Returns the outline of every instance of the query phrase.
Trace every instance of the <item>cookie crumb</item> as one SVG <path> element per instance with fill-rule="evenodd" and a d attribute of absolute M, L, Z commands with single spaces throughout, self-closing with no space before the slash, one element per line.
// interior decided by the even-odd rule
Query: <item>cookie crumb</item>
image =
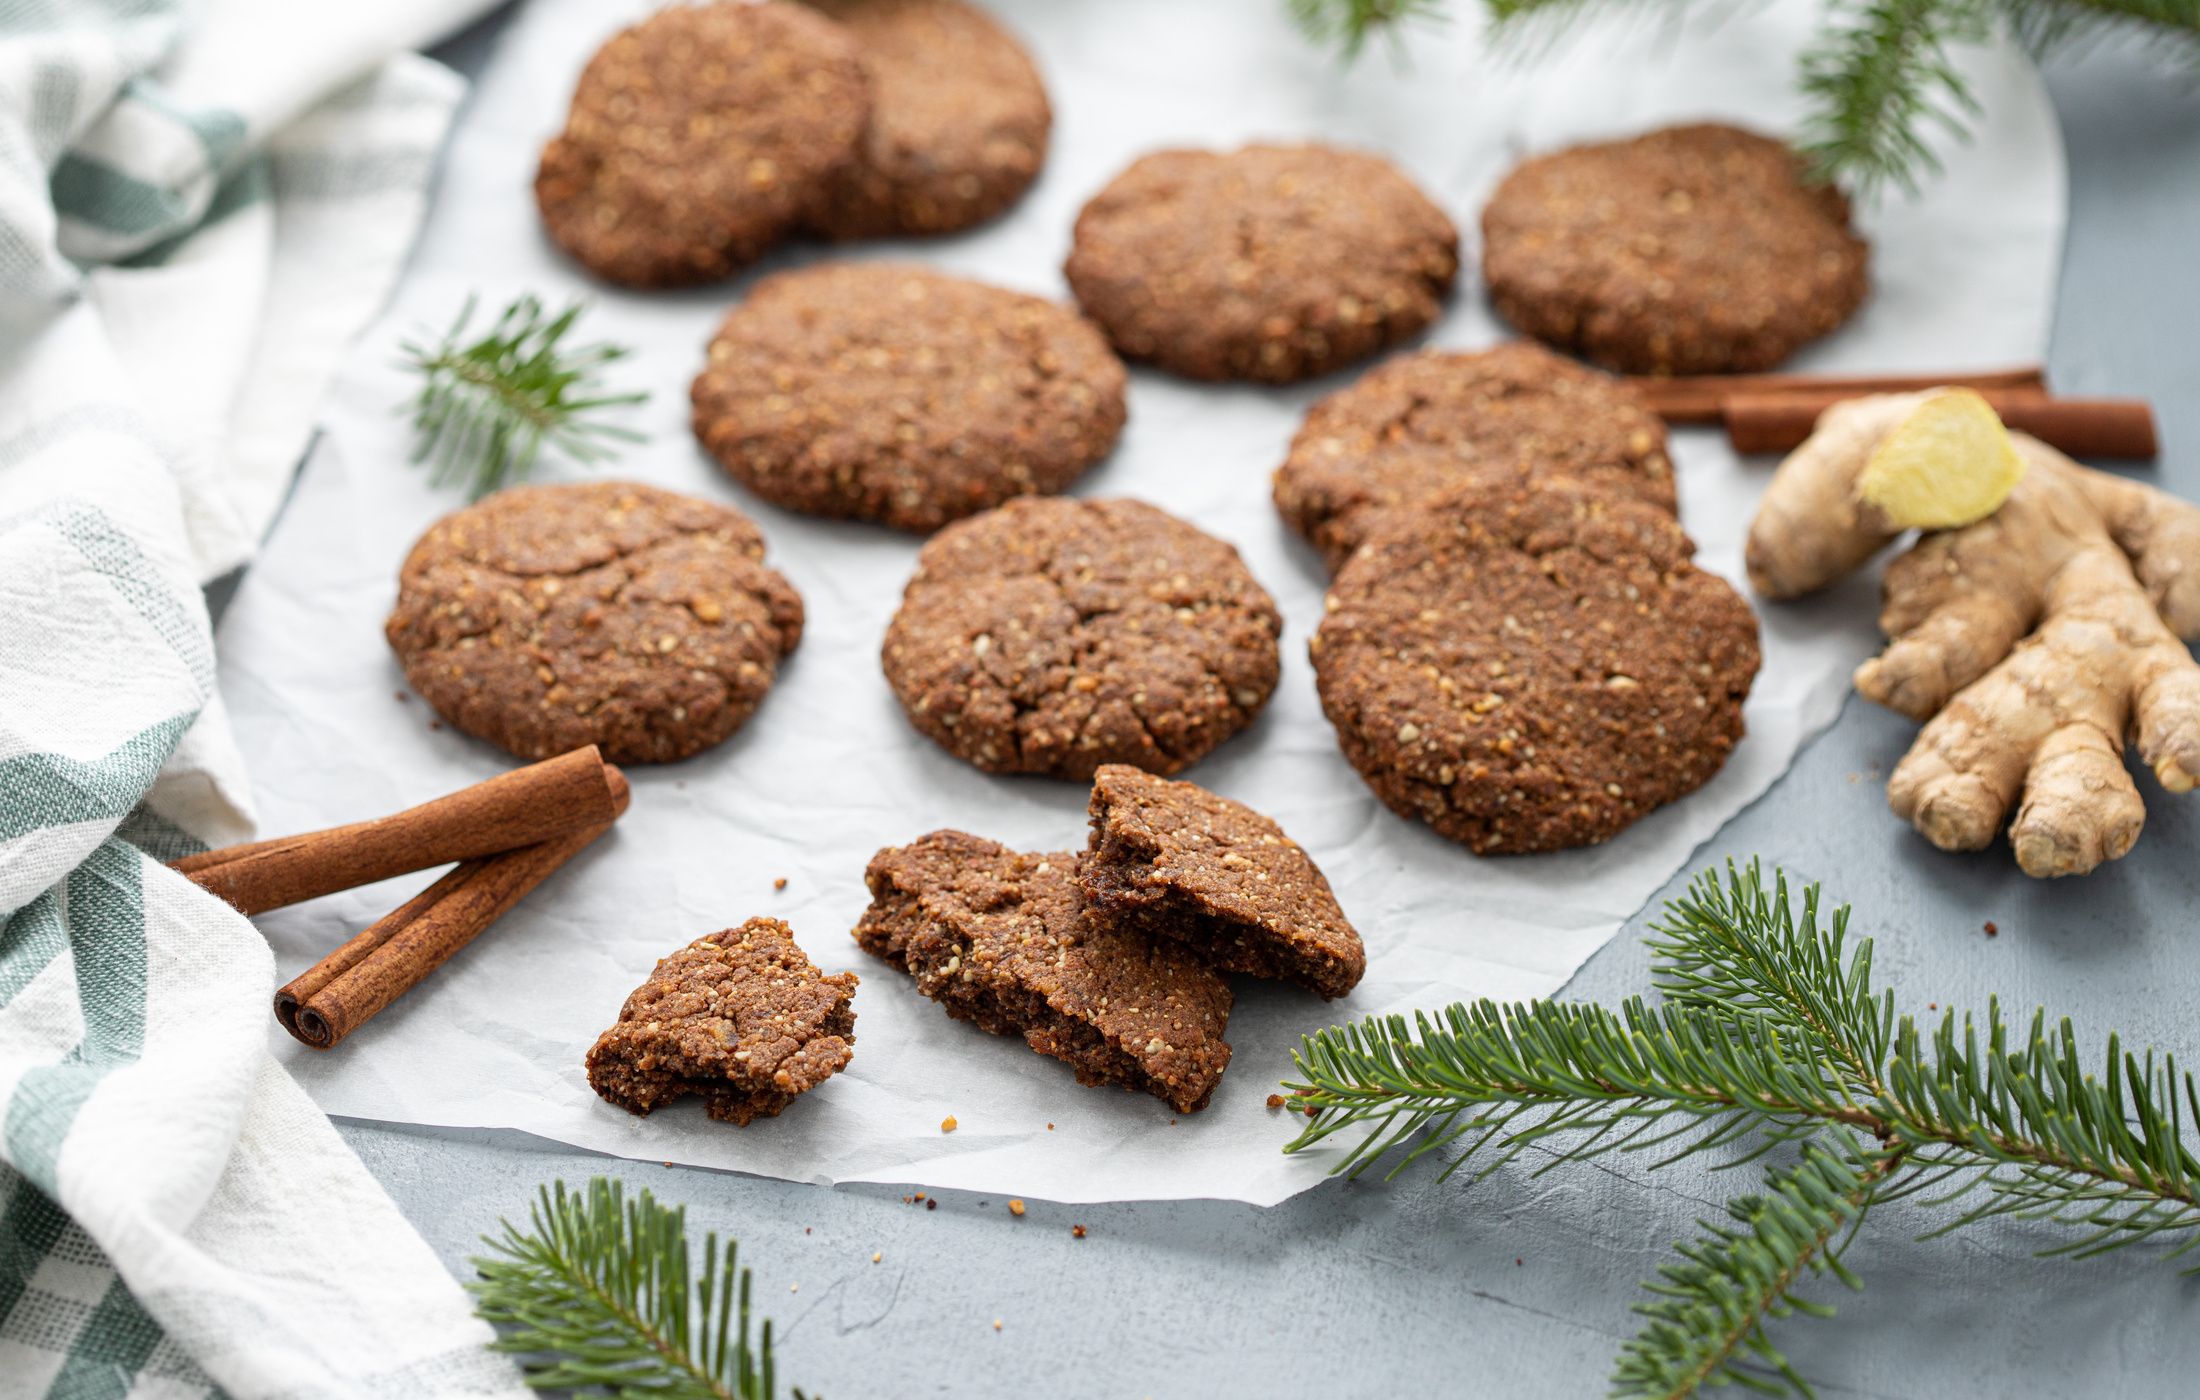
<path fill-rule="evenodd" d="M 1086 1227 L 1081 1224 L 1073 1224 L 1072 1229 L 1072 1234 L 1073 1238 L 1080 1239 L 1086 1238 L 1087 1232 Z"/>
<path fill-rule="evenodd" d="M 948 1115 L 941 1122 L 940 1127 L 941 1133 L 953 1133 L 958 1127 L 957 1119 L 952 1115 Z"/>
<path fill-rule="evenodd" d="M 1995 921 L 1991 920 L 1986 920 L 1983 926 L 1984 933 L 1989 937 L 1993 937 L 1998 936 L 1998 927 Z"/>
<path fill-rule="evenodd" d="M 787 877 L 776 877 L 773 882 L 774 891 L 783 890 L 788 886 L 788 881 Z"/>
<path fill-rule="evenodd" d="M 1003 1323 L 1001 1319 L 996 1318 L 992 1324 L 992 1329 L 997 1332 L 1002 1331 Z"/>
<path fill-rule="evenodd" d="M 799 1283 L 794 1283 L 790 1285 L 790 1293 L 799 1293 Z"/>
<path fill-rule="evenodd" d="M 1055 1123 L 1049 1122 L 1045 1126 L 1047 1131 L 1054 1131 L 1055 1127 Z"/>
<path fill-rule="evenodd" d="M 882 1251 L 875 1251 L 870 1260 L 875 1264 L 882 1262 Z"/>
<path fill-rule="evenodd" d="M 1023 1199 L 1011 1199 L 1008 1203 L 1008 1208 L 1011 1214 L 1016 1217 L 1023 1217 L 1027 1210 Z"/>
<path fill-rule="evenodd" d="M 926 1200 L 926 1210 L 936 1210 L 938 1203 L 936 1199 Z"/>

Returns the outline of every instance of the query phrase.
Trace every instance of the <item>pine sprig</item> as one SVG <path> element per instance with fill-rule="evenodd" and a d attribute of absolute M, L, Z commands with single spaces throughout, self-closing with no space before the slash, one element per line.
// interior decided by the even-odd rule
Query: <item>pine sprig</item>
<path fill-rule="evenodd" d="M 2019 1033 L 1992 1001 L 1980 1019 L 1946 1012 L 1927 1033 L 1871 984 L 1871 941 L 1849 939 L 1846 908 L 1822 924 L 1817 889 L 1803 891 L 1799 911 L 1782 876 L 1767 883 L 1756 866 L 1699 876 L 1652 927 L 1653 976 L 1662 1004 L 1479 1003 L 1331 1028 L 1301 1042 L 1291 1088 L 1313 1119 L 1286 1151 L 1356 1134 L 1334 1171 L 1358 1173 L 1395 1152 L 1392 1174 L 1431 1152 L 1458 1149 L 1446 1173 L 1479 1158 L 1483 1175 L 1535 1144 L 1550 1157 L 1539 1172 L 1615 1151 L 1659 1150 L 1664 1162 L 1725 1146 L 1738 1165 L 1782 1148 L 1801 1152 L 1799 1164 L 1769 1173 L 1766 1192 L 1736 1208 L 1735 1225 L 1713 1225 L 1666 1270 L 1647 1326 L 1623 1356 L 1620 1377 L 1642 1394 L 1682 1394 L 1719 1377 L 1807 1392 L 1762 1333 L 1762 1321 L 1806 1309 L 1787 1294 L 1802 1273 L 1833 1268 L 1831 1225 L 1859 1220 L 1870 1205 L 1909 1197 L 1954 1211 L 1930 1236 L 2002 1215 L 2070 1227 L 2074 1238 L 2047 1253 L 2091 1254 L 2153 1240 L 2175 1257 L 2200 1245 L 2200 1088 L 2170 1057 L 2127 1053 L 2111 1035 L 2103 1061 L 2086 1055 L 2067 1019 L 2050 1032 L 2044 1011 Z M 1854 1175 L 1859 1192 L 1838 1181 L 1834 1163 Z M 1679 1390 L 1658 1383 L 1694 1376 Z"/>
<path fill-rule="evenodd" d="M 502 1236 L 483 1238 L 495 1254 L 472 1260 L 480 1277 L 468 1285 L 482 1317 L 507 1329 L 494 1345 L 519 1355 L 529 1385 L 625 1400 L 771 1400 L 775 1388 L 771 1322 L 764 1319 L 759 1340 L 751 1346 L 750 1272 L 737 1267 L 737 1245 L 706 1235 L 700 1271 L 693 1270 L 683 1208 L 662 1207 L 647 1191 L 627 1202 L 619 1181 L 598 1177 L 581 1193 L 568 1193 L 563 1181 L 542 1189 L 525 1232 L 504 1221 Z"/>
<path fill-rule="evenodd" d="M 1934 148 L 1935 136 L 1961 136 L 1983 111 L 1950 52 L 1952 46 L 1982 44 L 1992 31 L 1985 0 L 1831 0 L 1827 22 L 1817 41 L 1801 56 L 1798 83 L 1812 107 L 1797 145 L 1824 175 L 1843 178 L 1861 190 L 1894 183 L 1914 191 L 1920 177 L 1941 168 Z"/>
<path fill-rule="evenodd" d="M 1286 0 L 1294 20 L 1306 36 L 1320 46 L 1337 48 L 1348 60 L 1358 55 L 1371 35 L 1382 33 L 1391 43 L 1394 55 L 1402 55 L 1410 28 L 1417 23 L 1441 22 L 1446 0 Z"/>
<path fill-rule="evenodd" d="M 619 445 L 643 441 L 642 434 L 603 419 L 604 411 L 643 403 L 647 392 L 605 393 L 598 384 L 601 369 L 629 354 L 626 348 L 602 343 L 574 346 L 565 342 L 584 308 L 578 301 L 553 316 L 535 296 L 525 295 L 509 304 L 485 333 L 469 339 L 468 327 L 477 303 L 470 295 L 449 330 L 435 343 L 403 342 L 401 364 L 422 377 L 421 389 L 408 407 L 416 437 L 414 464 L 429 463 L 431 483 L 439 487 L 463 481 L 474 500 L 526 476 L 546 446 L 585 466 L 612 459 Z"/>
<path fill-rule="evenodd" d="M 1812 1145 L 1805 1148 L 1797 1165 L 1767 1172 L 1765 1194 L 1743 1196 L 1727 1208 L 1733 1224 L 1699 1220 L 1702 1237 L 1675 1247 L 1679 1258 L 1660 1268 L 1658 1279 L 1643 1285 L 1652 1298 L 1634 1308 L 1647 1323 L 1622 1350 L 1612 1379 L 1616 1396 L 1669 1398 L 1727 1382 L 1779 1393 L 1763 1376 L 1768 1371 L 1795 1393 L 1807 1393 L 1809 1387 L 1765 1332 L 1765 1323 L 1800 1312 L 1821 1318 L 1833 1314 L 1829 1306 L 1793 1296 L 1792 1288 L 1811 1274 L 1831 1274 L 1855 1291 L 1862 1282 L 1841 1263 L 1841 1251 L 1870 1206 L 1875 1187 L 1892 1169 L 1897 1157 L 1847 1154 Z"/>
<path fill-rule="evenodd" d="M 1810 106 L 1798 143 L 1821 175 L 1867 196 L 1889 186 L 1913 190 L 1939 167 L 1939 141 L 1965 135 L 1982 112 L 1956 64 L 1955 50 L 2007 31 L 2038 56 L 2073 41 L 2121 31 L 2143 36 L 2157 49 L 2200 63 L 2200 0 L 1823 0 L 1826 12 L 1820 35 L 1800 59 L 1797 83 Z M 1441 0 L 1287 0 L 1294 18 L 1309 38 L 1352 57 L 1377 33 L 1387 31 L 1395 49 L 1404 49 L 1404 18 L 1428 19 Z M 1481 0 L 1493 32 L 1501 36 L 1528 26 L 1542 39 L 1593 14 L 1643 6 L 1642 0 Z"/>

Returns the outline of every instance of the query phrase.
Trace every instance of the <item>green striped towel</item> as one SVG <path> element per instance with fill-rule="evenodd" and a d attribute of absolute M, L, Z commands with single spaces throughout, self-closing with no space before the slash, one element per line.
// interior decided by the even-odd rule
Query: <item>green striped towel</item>
<path fill-rule="evenodd" d="M 0 1397 L 517 1395 L 524 1392 L 455 1282 L 268 1050 L 273 959 L 251 924 L 166 869 L 165 858 L 251 834 L 246 787 L 217 692 L 203 582 L 243 563 L 277 509 L 338 355 L 384 300 L 413 238 L 462 84 L 409 50 L 481 6 L 435 0 L 332 6 L 258 0 L 0 0 Z"/>

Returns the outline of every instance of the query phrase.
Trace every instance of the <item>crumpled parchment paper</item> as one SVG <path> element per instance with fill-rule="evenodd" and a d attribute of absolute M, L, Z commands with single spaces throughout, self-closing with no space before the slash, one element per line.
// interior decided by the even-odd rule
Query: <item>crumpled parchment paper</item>
<path fill-rule="evenodd" d="M 1086 791 L 1068 783 L 981 775 L 912 732 L 881 677 L 876 652 L 919 542 L 872 526 L 816 521 L 760 505 L 714 469 L 686 430 L 687 387 L 715 322 L 744 286 L 641 295 L 594 286 L 540 237 L 528 182 L 586 56 L 643 4 L 536 0 L 513 23 L 456 135 L 428 229 L 396 304 L 355 350 L 296 494 L 220 629 L 221 683 L 256 784 L 261 830 L 274 834 L 382 814 L 499 772 L 505 755 L 430 722 L 379 635 L 400 558 L 422 529 L 460 502 L 407 467 L 397 340 L 448 321 L 472 291 L 491 309 L 521 290 L 593 299 L 584 331 L 637 347 L 615 378 L 654 393 L 635 421 L 652 435 L 618 470 L 749 509 L 809 606 L 806 638 L 754 721 L 729 744 L 683 765 L 637 771 L 629 818 L 452 962 L 332 1054 L 310 1053 L 268 1026 L 288 1066 L 328 1112 L 404 1122 L 515 1128 L 605 1152 L 817 1181 L 882 1180 L 1068 1200 L 1211 1197 L 1272 1204 L 1317 1182 L 1326 1159 L 1278 1152 L 1298 1122 L 1264 1108 L 1300 1035 L 1352 1015 L 1550 993 L 1831 721 L 1874 634 L 1869 582 L 1800 606 L 1762 607 L 1765 665 L 1748 708 L 1749 735 L 1715 782 L 1602 847 L 1551 856 L 1480 860 L 1382 809 L 1345 763 L 1319 710 L 1303 647 L 1322 610 L 1322 571 L 1270 508 L 1269 477 L 1307 404 L 1350 376 L 1292 389 L 1199 386 L 1134 371 L 1127 435 L 1078 492 L 1143 496 L 1234 542 L 1285 611 L 1284 680 L 1264 717 L 1187 776 L 1271 813 L 1317 857 L 1369 944 L 1368 978 L 1341 1004 L 1240 978 L 1232 1069 L 1208 1110 L 1179 1120 L 1153 1098 L 1079 1087 L 1061 1064 L 950 1019 L 850 940 L 872 851 L 948 825 L 1038 850 L 1082 845 Z M 1688 118 L 1727 118 L 1777 132 L 1795 120 L 1790 64 L 1817 7 L 1779 2 L 1681 31 L 1628 25 L 1526 66 L 1484 54 L 1469 4 L 1397 67 L 1377 48 L 1347 71 L 1291 31 L 1277 0 L 1191 6 L 1164 0 L 1038 0 L 999 7 L 1037 52 L 1058 109 L 1054 151 L 1040 186 L 999 224 L 939 242 L 789 248 L 770 268 L 816 257 L 901 257 L 1052 296 L 1079 204 L 1135 155 L 1163 145 L 1311 137 L 1384 150 L 1421 181 L 1462 226 L 1468 274 L 1430 343 L 1474 348 L 1503 339 L 1474 278 L 1481 199 L 1520 154 Z M 2000 49 L 1964 56 L 1985 116 L 1920 199 L 1866 210 L 1876 292 L 1855 322 L 1796 361 L 1810 370 L 1984 368 L 2038 360 L 2045 348 L 2063 218 L 2063 158 L 2052 112 L 2029 64 Z M 639 1120 L 594 1098 L 580 1070 L 583 1052 L 660 955 L 758 912 L 787 918 L 817 963 L 862 974 L 853 1066 L 780 1117 L 736 1130 L 687 1103 Z M 1738 461 L 1709 429 L 1675 435 L 1683 517 L 1708 565 L 1740 581 L 1740 539 L 1770 463 Z M 263 918 L 286 979 L 419 886 L 416 877 Z M 1810 819 L 1888 820 L 1862 785 L 1855 812 Z"/>

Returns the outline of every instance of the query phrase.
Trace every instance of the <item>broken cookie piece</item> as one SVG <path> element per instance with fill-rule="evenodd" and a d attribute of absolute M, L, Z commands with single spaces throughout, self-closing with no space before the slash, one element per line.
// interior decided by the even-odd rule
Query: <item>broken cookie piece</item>
<path fill-rule="evenodd" d="M 1183 1113 L 1206 1106 L 1231 1056 L 1224 1036 L 1233 995 L 1223 978 L 1176 943 L 1094 924 L 1072 875 L 1076 858 L 1066 853 L 1024 854 L 963 832 L 941 831 L 875 855 L 865 875 L 874 900 L 853 933 L 862 948 L 912 974 L 919 990 L 956 1016 L 995 1034 L 1019 1034 L 1037 1052 L 1065 1061 L 1084 1085 L 1115 1083 L 1153 1094 Z"/>
<path fill-rule="evenodd" d="M 702 938 L 659 962 L 648 981 L 627 998 L 617 1023 L 601 1035 L 585 1058 L 590 1085 L 604 1099 L 641 1116 L 688 1093 L 704 1097 L 710 1117 L 740 1124 L 779 1113 L 798 1096 L 844 1068 L 852 1058 L 855 1015 L 850 1002 L 859 978 L 854 973 L 822 974 L 794 942 L 788 924 L 770 918 L 752 918 L 741 926 Z"/>
<path fill-rule="evenodd" d="M 1113 930 L 1178 940 L 1215 968 L 1294 981 L 1332 1000 L 1349 992 L 1365 972 L 1365 948 L 1317 866 L 1272 819 L 1189 782 L 1164 780 L 1126 765 L 1099 768 L 1090 801 L 1091 844 L 1076 873 L 1093 921 Z"/>

